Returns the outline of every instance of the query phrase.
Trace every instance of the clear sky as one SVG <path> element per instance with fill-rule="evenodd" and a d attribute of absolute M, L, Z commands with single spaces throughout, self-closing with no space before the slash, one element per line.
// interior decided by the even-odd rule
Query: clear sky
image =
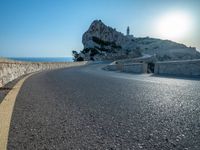
<path fill-rule="evenodd" d="M 131 32 L 135 37 L 147 36 L 166 39 L 168 37 L 178 42 L 181 42 L 187 45 L 197 47 L 200 51 L 200 0 L 0 0 L 0 56 L 9 57 L 60 57 L 71 56 L 71 50 L 80 50 L 83 48 L 81 40 L 82 40 L 82 35 L 88 28 L 91 23 L 94 19 L 101 19 L 106 24 L 115 28 L 119 31 L 125 33 L 127 26 L 130 26 Z M 175 15 L 175 12 L 181 12 L 182 16 L 186 18 L 186 20 L 177 25 L 175 17 L 175 23 L 172 19 L 170 21 L 174 22 L 173 26 L 176 25 L 180 26 L 180 28 L 187 24 L 185 34 L 176 33 L 176 30 L 171 30 L 172 27 L 167 30 L 163 31 L 165 26 L 165 21 Z M 176 38 L 167 34 L 172 31 L 174 33 L 182 35 L 180 37 Z M 188 21 L 189 25 L 185 22 Z"/>

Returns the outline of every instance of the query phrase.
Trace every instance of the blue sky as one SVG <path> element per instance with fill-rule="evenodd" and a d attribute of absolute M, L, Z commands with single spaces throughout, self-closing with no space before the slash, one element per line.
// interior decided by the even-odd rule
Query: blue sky
<path fill-rule="evenodd" d="M 91 23 L 94 19 L 101 19 L 106 24 L 115 28 L 119 31 L 125 33 L 127 26 L 130 26 L 132 35 L 133 33 L 135 37 L 146 36 L 161 38 L 155 31 L 155 22 L 159 22 L 159 18 L 164 14 L 177 10 L 188 13 L 193 24 L 191 27 L 191 32 L 181 39 L 177 40 L 177 42 L 182 42 L 189 46 L 194 46 L 200 49 L 200 0 L 121 0 L 54 0 L 0 0 L 0 56 L 9 57 L 61 57 L 70 56 L 72 50 L 80 50 L 83 48 L 81 40 L 82 40 L 82 35 L 88 28 Z"/>

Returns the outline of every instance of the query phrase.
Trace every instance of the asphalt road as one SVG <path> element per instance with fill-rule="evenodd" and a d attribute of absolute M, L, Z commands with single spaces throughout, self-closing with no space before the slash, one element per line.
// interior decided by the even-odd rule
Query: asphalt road
<path fill-rule="evenodd" d="M 100 69 L 103 64 L 94 64 L 87 66 L 47 71 L 36 74 L 30 77 L 24 84 L 17 98 L 13 113 L 9 136 L 8 147 L 9 150 L 41 150 L 60 150 L 79 149 L 83 150 L 106 149 L 111 150 L 120 149 L 129 150 L 127 149 L 166 150 L 172 149 L 181 150 L 200 150 L 200 80 L 196 79 L 192 80 L 183 78 L 179 79 L 158 77 L 146 75 L 136 75 L 113 72 L 104 71 Z"/>

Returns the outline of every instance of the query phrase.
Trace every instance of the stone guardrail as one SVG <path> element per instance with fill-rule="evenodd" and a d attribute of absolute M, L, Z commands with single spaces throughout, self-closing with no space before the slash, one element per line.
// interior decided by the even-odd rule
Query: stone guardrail
<path fill-rule="evenodd" d="M 129 64 L 112 64 L 107 66 L 106 69 L 110 71 L 119 71 L 131 73 L 147 73 L 147 64 L 145 63 L 133 63 Z"/>
<path fill-rule="evenodd" d="M 134 73 L 147 73 L 147 64 L 145 63 L 131 63 L 133 64 L 129 64 L 123 65 L 122 70 L 123 72 Z"/>
<path fill-rule="evenodd" d="M 76 66 L 78 66 L 86 64 L 88 62 L 65 62 L 61 63 L 57 62 L 53 63 L 48 63 L 30 62 L 20 62 L 7 61 L 3 62 L 0 62 L 0 87 L 4 86 L 4 85 L 13 80 L 23 75 L 35 72 L 44 70 L 48 70 L 62 68 Z"/>
<path fill-rule="evenodd" d="M 195 59 L 193 60 L 187 60 L 173 61 L 157 62 L 155 63 L 154 74 L 166 75 L 170 75 L 187 76 L 200 76 L 200 59 Z M 106 67 L 107 70 L 114 71 L 119 71 L 133 73 L 147 73 L 148 65 L 148 63 L 132 63 L 128 64 L 111 64 Z"/>
<path fill-rule="evenodd" d="M 197 60 L 191 60 L 177 61 L 173 61 L 159 62 L 155 63 L 155 68 L 154 73 L 156 74 L 160 74 L 175 75 L 192 76 L 200 76 L 200 59 L 195 59 Z"/>

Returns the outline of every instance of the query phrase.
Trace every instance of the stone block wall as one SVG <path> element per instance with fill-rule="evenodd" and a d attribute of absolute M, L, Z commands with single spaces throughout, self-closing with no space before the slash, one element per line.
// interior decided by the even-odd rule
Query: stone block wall
<path fill-rule="evenodd" d="M 129 64 L 113 64 L 106 66 L 106 69 L 110 71 L 119 71 L 131 73 L 147 73 L 147 64 L 145 63 L 133 63 Z"/>
<path fill-rule="evenodd" d="M 177 61 L 173 61 L 161 62 L 157 62 L 155 65 L 155 71 L 154 69 L 155 74 L 160 74 L 175 75 L 192 76 L 200 76 L 200 59 L 195 59 L 197 60 L 193 60 Z"/>
<path fill-rule="evenodd" d="M 83 65 L 87 63 L 85 62 L 74 62 L 54 63 L 40 63 L 22 62 L 17 62 L 10 61 L 12 62 L 6 61 L 4 62 L 0 62 L 0 87 L 4 86 L 4 85 L 13 80 L 23 75 L 39 71 L 53 69 L 63 68 L 67 67 Z"/>
<path fill-rule="evenodd" d="M 122 70 L 123 72 L 134 73 L 147 73 L 147 64 L 145 63 L 133 63 L 131 64 L 127 64 L 123 65 Z"/>
<path fill-rule="evenodd" d="M 107 70 L 112 71 L 117 71 L 118 69 L 117 65 L 115 64 L 111 64 L 113 65 L 107 65 L 106 68 Z"/>

